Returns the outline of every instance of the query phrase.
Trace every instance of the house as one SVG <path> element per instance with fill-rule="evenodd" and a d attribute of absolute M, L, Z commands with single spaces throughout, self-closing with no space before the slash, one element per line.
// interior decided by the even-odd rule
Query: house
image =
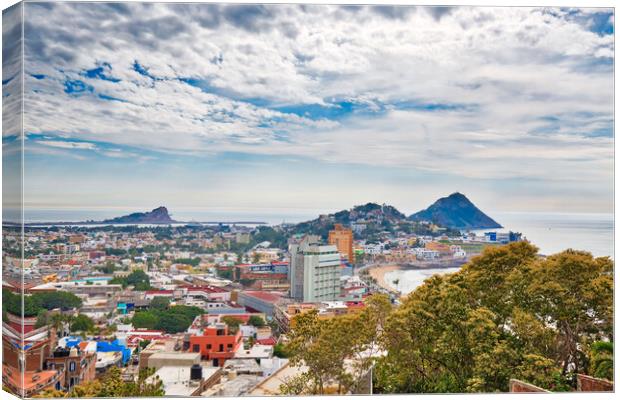
<path fill-rule="evenodd" d="M 243 337 L 240 330 L 234 333 L 230 331 L 228 326 L 224 323 L 218 323 L 212 324 L 202 327 L 202 316 L 198 316 L 193 324 L 194 332 L 197 328 L 200 333 L 191 335 L 189 339 L 189 351 L 196 353 L 200 353 L 203 359 L 211 361 L 213 366 L 222 366 L 227 359 L 233 358 L 238 349 L 242 346 Z"/>

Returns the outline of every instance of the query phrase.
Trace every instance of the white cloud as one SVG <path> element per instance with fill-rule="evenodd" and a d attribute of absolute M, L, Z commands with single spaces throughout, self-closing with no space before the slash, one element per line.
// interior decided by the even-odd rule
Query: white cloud
<path fill-rule="evenodd" d="M 27 73 L 47 75 L 41 80 L 26 76 L 26 129 L 30 132 L 163 151 L 211 154 L 224 151 L 305 156 L 323 161 L 415 168 L 470 178 L 522 177 L 539 179 L 601 182 L 608 186 L 612 171 L 613 74 L 610 62 L 614 51 L 613 35 L 600 35 L 590 30 L 594 9 L 568 10 L 511 7 L 491 8 L 461 7 L 443 10 L 372 8 L 348 8 L 325 6 L 243 6 L 140 4 L 122 5 L 118 11 L 105 4 L 59 3 L 48 8 L 26 3 Z M 275 110 L 279 106 L 321 105 L 336 110 L 338 101 L 348 101 L 366 112 L 343 118 L 316 117 L 311 110 L 302 116 Z M 87 78 L 80 74 L 105 62 L 113 67 L 107 73 L 121 82 Z M 81 80 L 93 89 L 74 96 L 64 93 L 66 79 Z M 200 79 L 206 87 L 204 91 L 179 79 Z M 134 71 L 137 60 L 157 81 Z M 74 146 L 65 141 L 47 146 Z M 101 95 L 122 101 L 102 100 Z M 107 152 L 108 157 L 120 157 L 117 153 Z"/>

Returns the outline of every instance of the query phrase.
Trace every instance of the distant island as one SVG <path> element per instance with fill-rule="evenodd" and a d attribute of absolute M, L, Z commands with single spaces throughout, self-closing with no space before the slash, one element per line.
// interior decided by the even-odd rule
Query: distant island
<path fill-rule="evenodd" d="M 439 199 L 429 207 L 408 217 L 393 206 L 385 204 L 368 203 L 330 214 L 318 216 L 316 219 L 295 224 L 289 224 L 286 229 L 291 229 L 301 233 L 310 233 L 326 236 L 328 231 L 333 228 L 334 223 L 355 226 L 366 231 L 365 236 L 374 232 L 378 233 L 391 227 L 403 226 L 413 223 L 430 223 L 442 228 L 454 231 L 465 230 L 502 228 L 502 226 L 481 211 L 464 195 L 458 192 Z M 268 225 L 264 222 L 248 221 L 179 221 L 172 218 L 166 206 L 160 206 L 150 211 L 144 212 L 138 212 L 99 221 L 92 220 L 73 222 L 29 222 L 23 225 L 28 226 L 55 225 L 123 225 L 148 224 L 161 225 L 179 224 L 192 225 L 235 224 L 244 225 Z M 417 225 L 413 231 L 420 234 L 432 233 L 427 225 Z M 13 222 L 5 222 L 4 225 L 16 226 L 21 224 Z"/>
<path fill-rule="evenodd" d="M 449 196 L 441 198 L 426 209 L 418 212 L 408 218 L 413 221 L 429 221 L 440 226 L 460 230 L 467 229 L 469 230 L 502 228 L 502 226 L 480 210 L 463 194 L 456 192 Z"/>
<path fill-rule="evenodd" d="M 138 212 L 116 218 L 104 220 L 100 223 L 107 224 L 163 224 L 178 223 L 171 218 L 166 207 L 160 206 L 149 212 Z"/>
<path fill-rule="evenodd" d="M 56 226 L 71 225 L 80 226 L 103 225 L 138 225 L 142 224 L 153 225 L 168 225 L 172 224 L 189 225 L 210 225 L 223 224 L 232 225 L 236 224 L 241 225 L 267 225 L 267 222 L 257 221 L 179 221 L 172 219 L 166 206 L 160 206 L 148 212 L 138 212 L 114 218 L 98 221 L 94 220 L 80 221 L 61 221 L 39 222 L 29 222 L 22 224 L 25 226 Z M 3 226 L 22 226 L 17 222 L 3 221 Z"/>

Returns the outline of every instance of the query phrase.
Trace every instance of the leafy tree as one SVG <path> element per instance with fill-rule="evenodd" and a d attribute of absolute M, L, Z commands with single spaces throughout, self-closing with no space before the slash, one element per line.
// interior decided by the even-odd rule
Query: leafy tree
<path fill-rule="evenodd" d="M 160 318 L 151 311 L 141 311 L 135 313 L 131 321 L 132 325 L 137 328 L 155 329 L 155 328 Z"/>
<path fill-rule="evenodd" d="M 55 291 L 53 292 L 42 292 L 36 293 L 31 296 L 32 300 L 37 306 L 50 310 L 59 308 L 62 310 L 68 310 L 81 307 L 82 303 L 79 297 L 69 292 L 61 291 Z"/>
<path fill-rule="evenodd" d="M 236 334 L 237 333 L 242 322 L 241 320 L 232 316 L 226 316 L 222 318 L 221 317 L 221 321 L 225 323 L 228 326 L 229 330 L 232 334 Z"/>
<path fill-rule="evenodd" d="M 83 332 L 92 331 L 95 326 L 94 321 L 89 317 L 83 314 L 78 314 L 75 318 L 71 324 L 70 327 L 71 332 Z"/>
<path fill-rule="evenodd" d="M 283 358 L 285 359 L 289 357 L 289 353 L 286 351 L 285 346 L 281 343 L 277 343 L 274 347 L 273 351 L 273 355 L 276 357 Z"/>
<path fill-rule="evenodd" d="M 609 380 L 613 380 L 613 342 L 600 341 L 592 344 L 591 349 L 591 362 L 590 371 L 593 376 Z"/>
<path fill-rule="evenodd" d="M 155 329 L 162 330 L 168 333 L 176 333 L 184 331 L 191 325 L 192 319 L 182 314 L 166 313 L 165 317 L 163 316 L 159 318 L 157 324 L 155 325 Z"/>
<path fill-rule="evenodd" d="M 201 259 L 198 257 L 194 258 L 183 258 L 175 259 L 174 262 L 176 263 L 183 264 L 187 264 L 192 266 L 193 267 L 197 267 L 200 263 Z"/>
<path fill-rule="evenodd" d="M 379 354 L 379 341 L 385 325 L 385 319 L 392 307 L 386 295 L 373 295 L 366 300 L 366 309 L 361 313 L 344 315 L 325 320 L 319 318 L 316 310 L 295 316 L 293 326 L 288 335 L 289 342 L 284 350 L 293 366 L 305 365 L 309 370 L 297 379 L 284 385 L 281 389 L 286 393 L 295 394 L 326 394 L 333 390 L 336 393 L 347 393 L 359 384 L 372 365 L 373 361 Z"/>
<path fill-rule="evenodd" d="M 166 297 L 162 296 L 157 296 L 153 298 L 150 303 L 150 307 L 157 310 L 164 310 L 168 308 L 170 304 L 170 300 Z"/>
<path fill-rule="evenodd" d="M 97 267 L 96 269 L 105 274 L 113 274 L 116 269 L 114 262 L 110 261 L 106 261 L 105 265 Z"/>
<path fill-rule="evenodd" d="M 248 321 L 249 325 L 251 325 L 257 327 L 261 327 L 265 326 L 265 322 L 262 317 L 255 315 L 251 315 Z"/>
<path fill-rule="evenodd" d="M 388 355 L 379 359 L 376 370 L 376 390 L 380 392 L 484 392 L 507 391 L 509 378 L 519 378 L 554 391 L 568 390 L 572 381 L 569 370 L 585 371 L 588 362 L 586 350 L 595 338 L 611 337 L 613 284 L 612 263 L 608 258 L 594 258 L 588 253 L 570 250 L 545 258 L 539 258 L 535 247 L 524 241 L 507 245 L 487 248 L 457 273 L 429 278 L 405 299 L 402 305 L 389 315 L 382 341 Z"/>

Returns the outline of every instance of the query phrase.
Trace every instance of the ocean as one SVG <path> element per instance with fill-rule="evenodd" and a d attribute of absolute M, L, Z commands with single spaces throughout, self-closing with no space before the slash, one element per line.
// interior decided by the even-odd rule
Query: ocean
<path fill-rule="evenodd" d="M 595 256 L 614 256 L 614 221 L 613 214 L 573 213 L 532 213 L 513 212 L 509 213 L 495 213 L 491 216 L 505 228 L 495 231 L 508 231 L 521 232 L 523 236 L 540 249 L 540 253 L 547 255 L 553 254 L 569 248 L 588 251 Z"/>
<path fill-rule="evenodd" d="M 510 213 L 495 213 L 491 216 L 499 223 L 505 227 L 501 229 L 475 231 L 481 233 L 492 231 L 508 231 L 521 232 L 530 242 L 538 247 L 541 254 L 550 255 L 569 248 L 588 251 L 595 256 L 607 256 L 614 257 L 614 223 L 613 214 L 519 213 L 514 212 Z M 386 273 L 384 279 L 389 285 L 405 294 L 409 293 L 422 284 L 424 280 L 435 274 L 439 274 L 456 272 L 460 268 L 447 268 L 443 269 L 413 270 L 397 270 Z"/>

